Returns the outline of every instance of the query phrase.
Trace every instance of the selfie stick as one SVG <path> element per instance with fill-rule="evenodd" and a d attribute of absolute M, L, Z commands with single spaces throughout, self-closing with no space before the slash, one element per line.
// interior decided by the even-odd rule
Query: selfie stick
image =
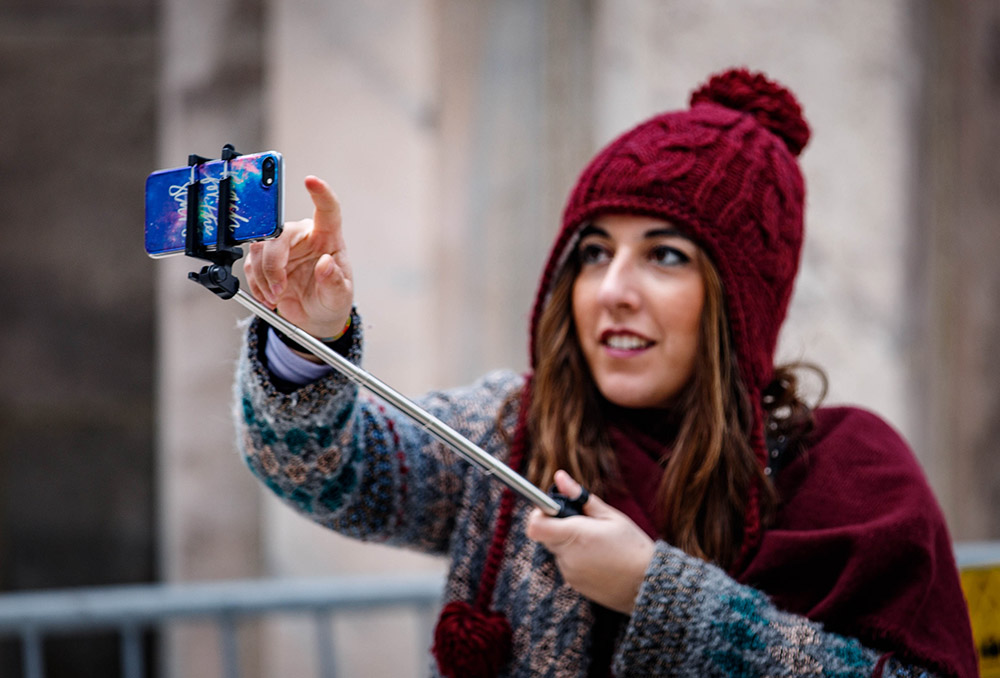
<path fill-rule="evenodd" d="M 436 417 L 414 403 L 401 394 L 324 344 L 314 337 L 270 310 L 244 291 L 237 290 L 234 299 L 269 324 L 300 344 L 333 368 L 397 408 L 439 440 L 447 445 L 468 461 L 478 466 L 488 475 L 492 475 L 547 514 L 553 516 L 559 515 L 563 507 L 554 499 L 540 490 L 508 466 L 477 446 Z"/>
<path fill-rule="evenodd" d="M 555 493 L 547 495 L 518 473 L 473 443 L 436 417 L 297 326 L 283 318 L 239 288 L 239 280 L 232 274 L 231 265 L 242 256 L 242 250 L 234 245 L 227 219 L 220 216 L 217 227 L 216 248 L 212 250 L 197 244 L 199 196 L 198 183 L 194 180 L 195 166 L 208 160 L 192 154 L 188 159 L 192 169 L 192 180 L 188 190 L 186 255 L 214 262 L 197 273 L 190 273 L 188 277 L 224 299 L 232 298 L 266 322 L 306 348 L 325 363 L 394 406 L 444 444 L 550 516 L 563 517 L 581 514 L 587 495 L 585 491 L 577 500 Z M 228 143 L 223 150 L 222 158 L 226 163 L 219 189 L 219 214 L 228 216 L 230 209 L 229 172 L 228 161 L 240 155 Z"/>

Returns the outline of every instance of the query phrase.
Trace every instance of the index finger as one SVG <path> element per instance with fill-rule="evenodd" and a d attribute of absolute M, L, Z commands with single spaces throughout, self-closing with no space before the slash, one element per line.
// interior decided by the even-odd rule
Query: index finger
<path fill-rule="evenodd" d="M 334 249 L 342 249 L 342 239 L 341 224 L 342 220 L 340 204 L 333 192 L 325 181 L 315 176 L 308 176 L 304 181 L 315 208 L 313 222 L 313 228 L 311 236 L 315 238 L 331 238 Z"/>

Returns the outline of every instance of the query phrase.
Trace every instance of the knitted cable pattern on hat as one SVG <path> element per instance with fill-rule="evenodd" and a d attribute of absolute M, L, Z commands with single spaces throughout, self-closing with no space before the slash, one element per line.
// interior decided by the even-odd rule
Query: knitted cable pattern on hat
<path fill-rule="evenodd" d="M 584 224 L 603 214 L 635 214 L 667 220 L 697 243 L 715 266 L 723 285 L 727 315 L 740 374 L 753 404 L 755 419 L 750 441 L 762 467 L 767 465 L 761 393 L 773 376 L 773 356 L 798 269 L 803 233 L 804 183 L 796 159 L 811 135 L 797 100 L 788 90 L 759 73 L 736 69 L 716 75 L 692 94 L 690 109 L 660 114 L 627 131 L 601 150 L 582 172 L 564 210 L 562 227 L 544 270 L 532 314 L 530 346 L 532 366 L 536 366 L 537 325 L 559 271 L 566 264 Z M 759 488 L 752 486 L 748 502 L 741 562 L 753 550 L 760 538 Z"/>

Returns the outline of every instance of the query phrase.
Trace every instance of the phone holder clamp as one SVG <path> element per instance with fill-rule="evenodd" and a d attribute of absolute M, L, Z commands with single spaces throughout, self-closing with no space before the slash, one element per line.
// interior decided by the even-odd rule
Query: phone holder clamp
<path fill-rule="evenodd" d="M 191 271 L 188 277 L 224 299 L 233 298 L 239 289 L 239 280 L 232 272 L 232 264 L 243 256 L 242 248 L 237 247 L 229 225 L 231 208 L 229 161 L 241 155 L 231 143 L 223 146 L 221 158 L 226 164 L 219 185 L 219 192 L 215 249 L 210 249 L 198 241 L 200 208 L 200 182 L 192 180 L 188 188 L 185 255 L 212 262 L 196 273 Z M 211 160 L 192 153 L 187 161 L 192 168 Z"/>

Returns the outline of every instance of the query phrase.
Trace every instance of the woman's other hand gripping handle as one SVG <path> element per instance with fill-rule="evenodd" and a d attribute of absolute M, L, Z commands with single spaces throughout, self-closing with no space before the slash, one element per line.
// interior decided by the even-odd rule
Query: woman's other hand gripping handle
<path fill-rule="evenodd" d="M 594 495 L 590 495 L 583 507 L 583 515 L 563 518 L 549 517 L 537 509 L 533 510 L 528 520 L 526 535 L 546 547 L 555 557 L 557 565 L 567 583 L 587 598 L 610 609 L 627 614 L 631 613 L 641 584 L 654 554 L 654 542 L 629 518 Z M 564 471 L 557 471 L 555 478 L 557 490 L 567 497 L 579 497 L 583 488 Z"/>

